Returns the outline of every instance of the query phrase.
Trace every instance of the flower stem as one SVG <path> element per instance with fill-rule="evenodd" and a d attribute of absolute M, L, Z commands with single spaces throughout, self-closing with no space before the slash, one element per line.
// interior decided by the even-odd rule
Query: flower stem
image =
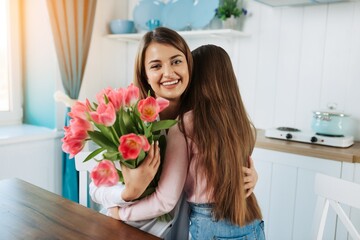
<path fill-rule="evenodd" d="M 117 144 L 121 143 L 119 141 L 119 137 L 114 127 L 115 126 L 111 126 L 110 128 L 112 132 L 115 136 L 116 142 Z"/>

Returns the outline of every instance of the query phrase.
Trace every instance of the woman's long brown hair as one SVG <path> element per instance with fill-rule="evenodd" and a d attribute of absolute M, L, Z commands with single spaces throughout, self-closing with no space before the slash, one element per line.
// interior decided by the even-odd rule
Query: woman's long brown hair
<path fill-rule="evenodd" d="M 142 99 L 146 97 L 149 90 L 151 95 L 155 97 L 155 94 L 151 87 L 148 83 L 145 68 L 145 54 L 148 47 L 152 42 L 158 43 L 175 47 L 184 54 L 188 65 L 189 76 L 191 76 L 193 64 L 191 52 L 185 40 L 175 31 L 171 29 L 163 27 L 159 27 L 155 29 L 146 33 L 142 38 L 139 45 L 135 61 L 134 72 L 134 84 L 139 87 Z"/>
<path fill-rule="evenodd" d="M 192 81 L 182 105 L 181 120 L 186 110 L 193 110 L 194 119 L 193 132 L 191 137 L 198 148 L 200 156 L 197 169 L 204 174 L 197 177 L 205 177 L 207 182 L 207 189 L 214 203 L 213 214 L 216 219 L 226 219 L 235 224 L 242 226 L 256 219 L 262 219 L 262 214 L 254 194 L 246 198 L 245 196 L 243 166 L 247 166 L 254 147 L 256 134 L 255 129 L 248 116 L 241 98 L 236 78 L 230 58 L 223 48 L 213 45 L 204 45 L 192 51 L 194 66 L 192 76 Z"/>

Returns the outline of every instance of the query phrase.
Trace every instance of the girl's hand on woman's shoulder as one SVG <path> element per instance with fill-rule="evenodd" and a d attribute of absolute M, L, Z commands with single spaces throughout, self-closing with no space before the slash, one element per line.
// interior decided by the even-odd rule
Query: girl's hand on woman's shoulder
<path fill-rule="evenodd" d="M 124 179 L 125 183 L 125 188 L 121 195 L 123 200 L 127 201 L 131 201 L 136 199 L 141 196 L 141 195 L 146 189 L 155 176 L 157 172 L 160 165 L 160 153 L 158 143 L 152 144 L 147 156 L 141 164 L 136 169 L 131 169 L 123 165 L 121 166 Z"/>
<path fill-rule="evenodd" d="M 256 184 L 258 180 L 258 175 L 256 169 L 255 169 L 253 161 L 251 157 L 249 157 L 249 168 L 245 167 L 243 167 L 244 176 L 244 181 L 246 193 L 246 197 L 249 197 L 253 192 Z"/>

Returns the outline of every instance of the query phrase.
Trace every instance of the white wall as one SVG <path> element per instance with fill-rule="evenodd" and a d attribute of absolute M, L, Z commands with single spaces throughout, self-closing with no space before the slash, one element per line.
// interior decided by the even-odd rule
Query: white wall
<path fill-rule="evenodd" d="M 127 18 L 128 10 L 128 6 L 127 1 L 109 0 L 98 0 L 94 25 L 92 40 L 82 86 L 79 97 L 82 100 L 86 98 L 95 99 L 95 96 L 98 91 L 109 86 L 114 87 L 126 87 L 132 80 L 132 74 L 133 66 L 132 62 L 129 63 L 128 58 L 129 58 L 126 44 L 120 44 L 118 41 L 106 38 L 105 35 L 110 33 L 109 23 L 112 19 L 119 18 Z"/>
<path fill-rule="evenodd" d="M 241 91 L 249 111 L 257 127 L 266 128 L 277 126 L 293 126 L 303 129 L 309 129 L 313 110 L 326 110 L 329 104 L 337 103 L 337 110 L 350 114 L 356 119 L 358 126 L 360 121 L 360 93 L 360 70 L 359 66 L 360 58 L 360 2 L 301 7 L 273 8 L 250 1 L 248 5 L 249 11 L 253 13 L 245 24 L 245 31 L 252 33 L 252 37 L 244 40 L 240 43 L 237 70 Z M 356 136 L 360 140 L 360 129 L 357 125 Z"/>
<path fill-rule="evenodd" d="M 252 36 L 244 38 L 224 40 L 218 39 L 188 41 L 192 49 L 202 44 L 211 43 L 222 45 L 230 54 L 237 74 L 242 96 L 250 114 L 257 128 L 267 128 L 286 125 L 295 127 L 309 131 L 313 110 L 326 110 L 328 104 L 337 103 L 337 111 L 342 111 L 353 116 L 357 124 L 356 139 L 360 141 L 360 106 L 360 66 L 360 2 L 352 2 L 336 4 L 327 4 L 315 6 L 272 8 L 250 0 L 246 1 L 249 14 L 243 29 Z M 109 20 L 116 18 L 132 18 L 132 11 L 138 0 L 121 1 L 111 0 L 99 0 L 98 4 L 91 48 L 80 95 L 80 99 L 93 98 L 100 89 L 108 86 L 117 87 L 124 87 L 132 81 L 133 71 L 133 66 L 137 43 L 126 43 L 106 38 Z M 51 35 L 40 32 L 50 30 L 48 21 L 37 22 L 38 26 L 37 31 L 44 37 L 43 41 L 52 41 Z M 60 129 L 63 122 L 63 115 L 59 114 L 58 125 Z M 48 62 L 48 68 L 58 68 L 52 62 Z M 33 1 L 33 4 L 45 4 L 45 1 Z M 51 56 L 55 50 L 50 50 Z M 61 106 L 57 112 L 62 111 Z"/>

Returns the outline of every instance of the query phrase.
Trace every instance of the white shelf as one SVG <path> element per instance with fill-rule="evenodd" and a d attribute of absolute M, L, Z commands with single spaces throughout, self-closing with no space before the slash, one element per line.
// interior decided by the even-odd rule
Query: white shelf
<path fill-rule="evenodd" d="M 249 37 L 250 35 L 241 31 L 229 29 L 216 29 L 212 30 L 204 30 L 182 31 L 178 31 L 178 33 L 182 36 L 187 39 L 202 39 L 205 37 L 210 37 L 214 38 L 215 37 L 220 38 L 241 37 Z M 142 33 L 122 34 L 108 34 L 107 37 L 113 39 L 121 41 L 131 42 L 134 41 L 139 41 L 145 33 L 146 32 Z"/>

